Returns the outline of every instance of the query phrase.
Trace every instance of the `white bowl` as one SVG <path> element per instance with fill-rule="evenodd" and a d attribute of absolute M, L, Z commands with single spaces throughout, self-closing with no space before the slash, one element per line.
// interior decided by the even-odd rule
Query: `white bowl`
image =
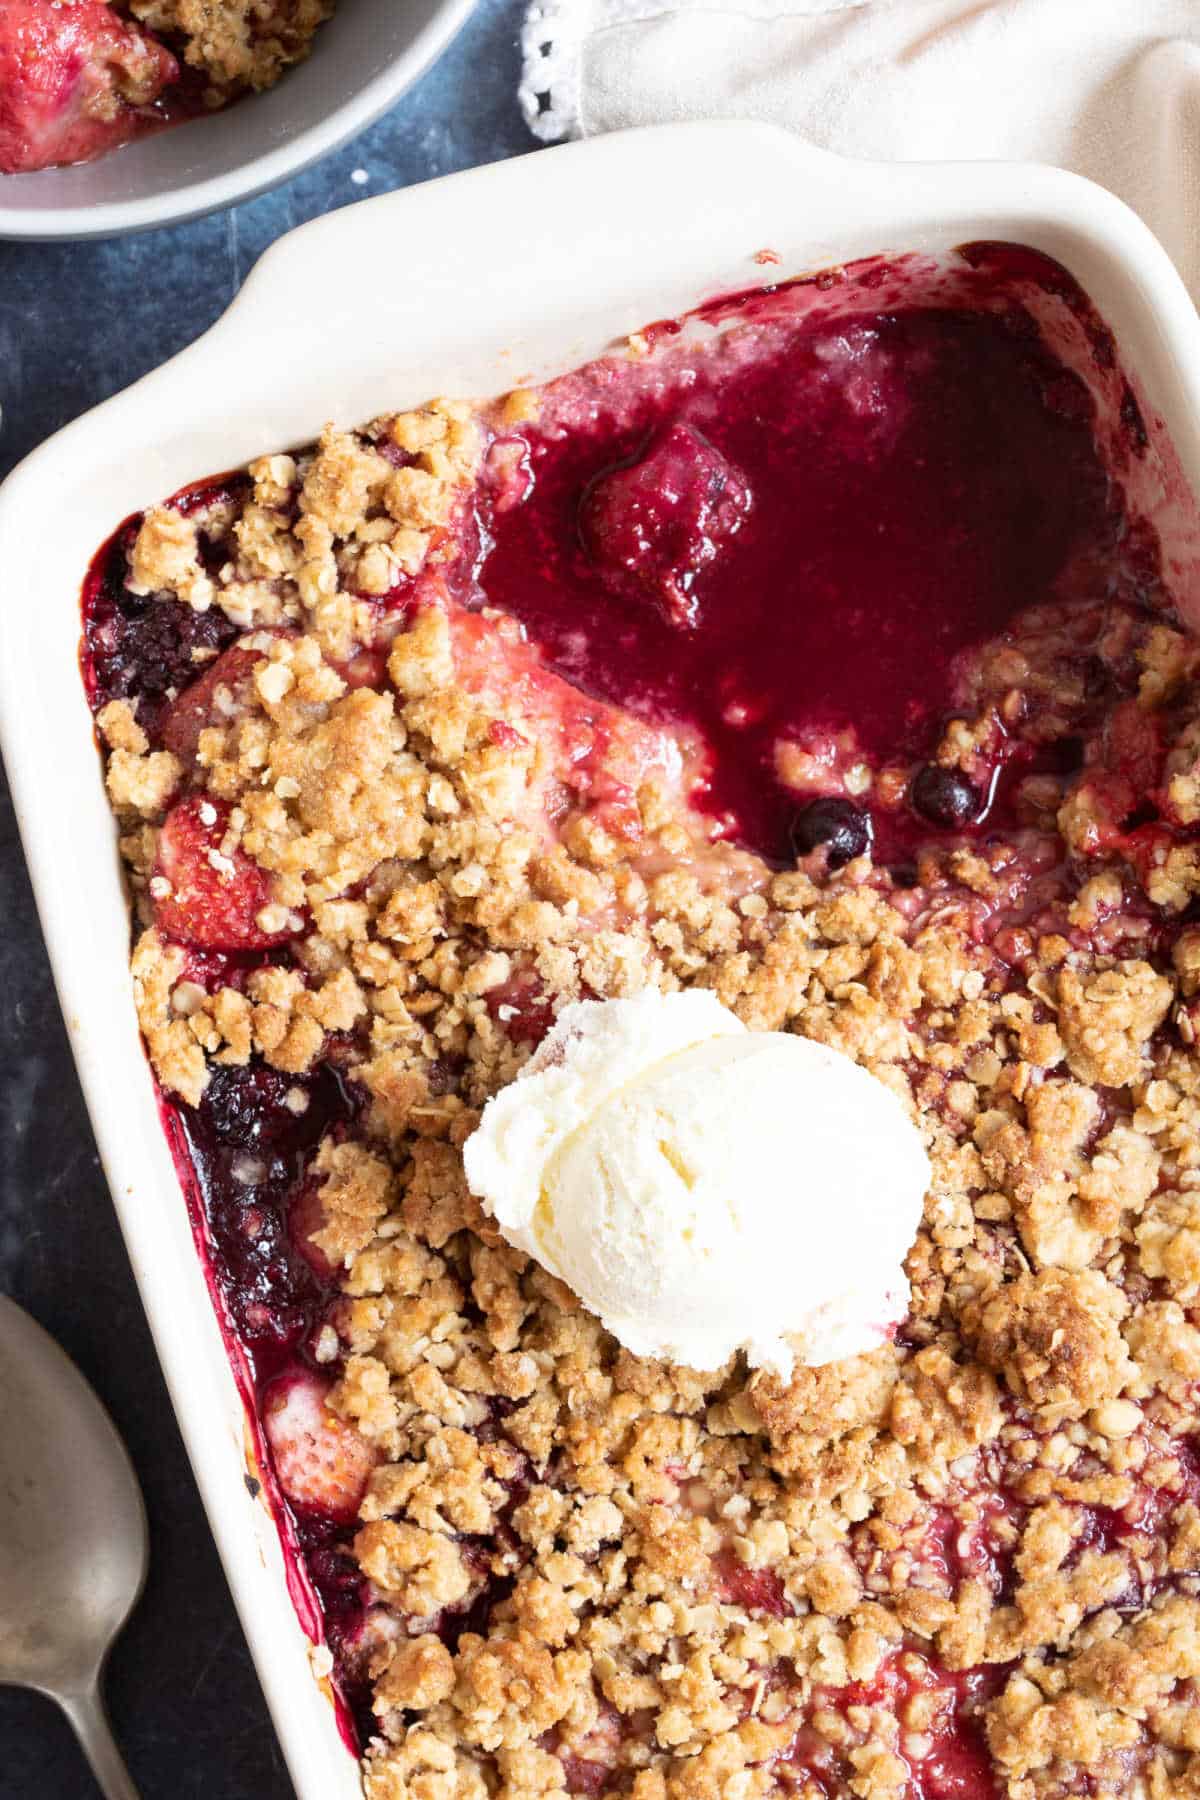
<path fill-rule="evenodd" d="M 268 252 L 225 317 L 184 354 L 59 433 L 24 462 L 0 489 L 0 739 L 64 1015 L 117 1211 L 204 1502 L 301 1800 L 348 1800 L 358 1785 L 328 1702 L 312 1679 L 272 1519 L 246 1488 L 245 1421 L 195 1249 L 136 1026 L 127 967 L 129 924 L 113 829 L 78 667 L 80 584 L 93 552 L 126 515 L 207 474 L 309 439 L 331 417 L 350 423 L 445 392 L 480 396 L 575 365 L 625 332 L 714 295 L 877 251 L 948 248 L 976 238 L 1022 240 L 1067 264 L 1111 323 L 1158 449 L 1169 432 L 1179 458 L 1173 476 L 1151 455 L 1145 479 L 1164 527 L 1184 517 L 1174 576 L 1200 617 L 1191 530 L 1200 483 L 1200 321 L 1164 251 L 1130 211 L 1098 187 L 1051 169 L 993 164 L 923 166 L 846 163 L 773 128 L 730 124 L 668 126 L 569 146 L 365 202 L 299 229 Z M 752 259 L 765 247 L 782 259 L 768 272 Z M 347 280 L 345 270 L 370 264 L 371 280 Z"/>
<path fill-rule="evenodd" d="M 341 0 L 334 17 L 319 28 L 310 58 L 288 71 L 274 88 L 211 115 L 151 135 L 86 164 L 19 175 L 0 174 L 0 239 L 60 240 L 103 237 L 170 224 L 243 201 L 286 179 L 362 131 L 397 101 L 442 51 L 470 13 L 474 0 Z"/>

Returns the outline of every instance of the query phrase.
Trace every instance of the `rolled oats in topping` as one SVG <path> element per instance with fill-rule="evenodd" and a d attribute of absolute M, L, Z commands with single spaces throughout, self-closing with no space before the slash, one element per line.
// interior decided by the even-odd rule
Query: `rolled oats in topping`
<path fill-rule="evenodd" d="M 247 483 L 187 512 L 154 508 L 132 536 L 123 581 L 138 606 L 211 608 L 236 626 L 252 586 L 255 628 L 231 630 L 183 696 L 95 695 L 138 924 L 133 970 L 139 1018 L 158 1080 L 202 1145 L 260 1131 L 238 1096 L 275 1095 L 303 1171 L 255 1174 L 265 1196 L 277 1178 L 305 1251 L 295 1293 L 326 1283 L 312 1347 L 325 1417 L 359 1433 L 371 1452 L 337 1542 L 370 1585 L 362 1622 L 335 1645 L 342 1680 L 362 1698 L 368 1800 L 558 1800 L 581 1793 L 648 1799 L 1066 1800 L 1067 1795 L 1200 1794 L 1200 1186 L 1189 777 L 1200 715 L 1191 642 L 1122 592 L 1045 595 L 968 655 L 956 710 L 925 757 L 924 809 L 964 816 L 997 743 L 1030 751 L 1003 824 L 975 836 L 936 827 L 894 856 L 842 829 L 785 867 L 724 836 L 687 800 L 707 751 L 685 724 L 637 716 L 556 674 L 511 620 L 464 603 L 465 565 L 480 552 L 473 505 L 493 471 L 515 483 L 512 433 L 546 412 L 526 396 L 478 414 L 441 401 L 252 465 Z M 638 1359 L 614 1344 L 563 1285 L 503 1243 L 464 1182 L 461 1149 L 488 1097 L 514 1078 L 564 1002 L 649 988 L 710 988 L 753 1029 L 796 1031 L 847 1052 L 894 1088 L 919 1121 L 934 1171 L 922 1229 L 908 1262 L 914 1306 L 893 1343 L 783 1382 L 736 1362 L 705 1372 Z M 188 912 L 161 849 L 180 796 L 201 798 L 204 902 Z M 894 759 L 868 782 L 859 752 L 828 788 L 841 807 L 903 808 L 915 774 Z M 1138 823 L 1113 741 L 1142 769 L 1153 738 L 1168 824 Z M 779 760 L 789 782 L 838 764 L 812 746 Z"/>

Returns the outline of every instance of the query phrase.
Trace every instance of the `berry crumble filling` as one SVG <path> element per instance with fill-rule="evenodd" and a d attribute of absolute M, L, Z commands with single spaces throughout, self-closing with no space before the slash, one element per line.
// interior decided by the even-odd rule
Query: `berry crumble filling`
<path fill-rule="evenodd" d="M 20 173 L 91 160 L 147 133 L 221 108 L 246 93 L 272 87 L 289 65 L 307 56 L 317 27 L 332 13 L 334 0 L 5 0 L 0 10 L 0 173 Z"/>
<path fill-rule="evenodd" d="M 1143 415 L 1104 323 L 1062 268 L 1018 246 L 972 245 L 951 256 L 877 259 L 742 295 L 652 327 L 580 370 L 479 406 L 436 400 L 197 486 L 125 523 L 97 555 L 85 587 L 83 663 L 134 904 L 134 994 L 169 1133 L 321 1670 L 335 1685 L 370 1800 L 1067 1800 L 1066 1796 L 1200 1797 L 1200 1058 L 1200 640 L 1194 634 L 1195 515 L 1156 421 Z M 850 1055 L 904 1102 L 932 1166 L 905 1319 L 870 1351 L 783 1375 L 735 1355 L 709 1371 L 632 1354 L 550 1272 L 508 1244 L 465 1180 L 462 1147 L 570 1003 L 692 990 L 712 993 L 753 1032 L 791 1032 Z"/>

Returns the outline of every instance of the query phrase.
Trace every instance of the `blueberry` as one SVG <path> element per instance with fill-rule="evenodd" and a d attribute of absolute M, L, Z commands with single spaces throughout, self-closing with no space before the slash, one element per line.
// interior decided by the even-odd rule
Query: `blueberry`
<path fill-rule="evenodd" d="M 870 850 L 873 835 L 870 817 L 847 800 L 829 797 L 810 802 L 797 813 L 792 825 L 792 843 L 797 855 L 802 856 L 821 846 L 826 848 L 829 868 L 836 869 Z"/>
<path fill-rule="evenodd" d="M 926 764 L 911 783 L 910 798 L 913 808 L 931 823 L 944 829 L 961 829 L 977 820 L 983 808 L 981 795 L 973 783 L 958 771 Z"/>

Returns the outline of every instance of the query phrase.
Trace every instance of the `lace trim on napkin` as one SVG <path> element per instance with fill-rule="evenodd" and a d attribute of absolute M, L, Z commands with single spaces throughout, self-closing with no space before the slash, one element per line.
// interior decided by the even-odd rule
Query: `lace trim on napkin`
<path fill-rule="evenodd" d="M 675 4 L 664 4 L 662 0 L 530 0 L 521 31 L 522 74 L 518 94 L 522 113 L 531 132 L 544 143 L 583 137 L 583 51 L 587 39 L 601 31 L 689 11 L 728 11 L 745 18 L 772 20 L 846 11 L 880 0 L 739 0 L 737 5 L 721 6 L 718 0 L 675 0 Z"/>
<path fill-rule="evenodd" d="M 523 69 L 517 97 L 528 128 L 539 140 L 551 142 L 582 137 L 582 48 L 593 21 L 594 0 L 531 0 L 519 35 Z M 625 0 L 631 20 L 643 15 L 646 9 L 640 0 Z"/>

